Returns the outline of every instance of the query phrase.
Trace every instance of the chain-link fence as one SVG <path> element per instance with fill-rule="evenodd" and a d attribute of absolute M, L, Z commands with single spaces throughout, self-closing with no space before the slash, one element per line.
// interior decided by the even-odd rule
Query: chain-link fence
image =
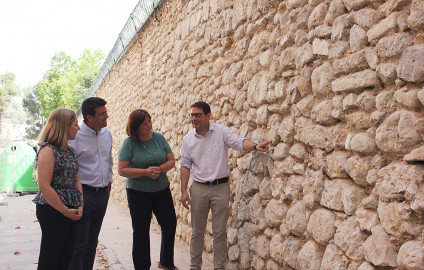
<path fill-rule="evenodd" d="M 155 11 L 158 5 L 160 5 L 164 0 L 140 0 L 132 12 L 130 16 L 118 37 L 112 49 L 109 53 L 104 63 L 101 68 L 97 77 L 93 83 L 87 96 L 89 97 L 94 95 L 94 93 L 100 88 L 101 84 L 110 71 L 120 60 L 122 56 L 124 56 L 128 48 L 129 43 L 130 43 L 149 18 Z"/>

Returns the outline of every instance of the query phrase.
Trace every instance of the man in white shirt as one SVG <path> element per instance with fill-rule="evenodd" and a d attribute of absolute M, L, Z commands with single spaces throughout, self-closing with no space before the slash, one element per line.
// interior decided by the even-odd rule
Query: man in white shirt
<path fill-rule="evenodd" d="M 202 254 L 204 246 L 204 236 L 209 210 L 212 210 L 212 218 L 214 265 L 214 269 L 224 269 L 227 261 L 227 230 L 226 226 L 229 215 L 229 201 L 231 193 L 229 182 L 230 170 L 228 162 L 228 148 L 240 151 L 255 151 L 267 152 L 270 141 L 259 144 L 254 143 L 236 134 L 226 126 L 210 122 L 211 114 L 210 106 L 204 102 L 200 101 L 193 104 L 189 115 L 194 128 L 184 137 L 182 145 L 181 174 L 181 201 L 184 207 L 191 210 L 192 235 L 190 244 L 191 270 L 200 270 L 202 265 Z M 187 191 L 187 187 L 190 175 L 191 169 L 193 182 L 190 188 L 190 197 Z"/>
<path fill-rule="evenodd" d="M 98 241 L 98 237 L 107 206 L 112 182 L 112 136 L 110 131 L 106 128 L 108 115 L 105 105 L 106 101 L 97 97 L 91 97 L 84 100 L 81 107 L 84 120 L 78 132 L 74 141 L 70 141 L 69 145 L 75 148 L 77 155 L 79 166 L 79 175 L 83 189 L 83 198 L 84 204 L 82 217 L 77 223 L 77 228 L 74 251 L 72 261 L 69 270 L 92 270 L 93 268 Z"/>

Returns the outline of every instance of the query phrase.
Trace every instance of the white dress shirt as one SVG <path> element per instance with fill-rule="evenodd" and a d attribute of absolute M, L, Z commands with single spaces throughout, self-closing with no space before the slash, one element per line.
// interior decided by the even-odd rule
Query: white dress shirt
<path fill-rule="evenodd" d="M 77 133 L 75 140 L 70 140 L 68 144 L 76 150 L 79 167 L 79 174 L 81 183 L 94 187 L 104 187 L 109 185 L 112 181 L 112 168 L 113 164 L 112 153 L 112 137 L 111 133 L 106 127 L 97 132 L 90 128 L 83 122 L 81 125 L 80 129 Z"/>
<path fill-rule="evenodd" d="M 228 159 L 228 149 L 231 148 L 240 151 L 245 151 L 242 146 L 242 144 L 245 138 L 236 134 L 228 127 L 220 124 L 210 123 L 208 131 L 205 136 L 199 135 L 194 128 L 184 137 L 182 145 L 182 153 L 181 166 L 192 169 L 192 179 L 198 182 L 206 182 L 230 176 L 230 171 Z"/>

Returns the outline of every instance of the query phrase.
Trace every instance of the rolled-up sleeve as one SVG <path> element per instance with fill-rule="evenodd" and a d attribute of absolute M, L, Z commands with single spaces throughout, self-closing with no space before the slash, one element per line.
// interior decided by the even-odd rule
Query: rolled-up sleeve
<path fill-rule="evenodd" d="M 184 139 L 182 143 L 182 153 L 181 162 L 181 166 L 190 169 L 192 168 L 192 161 L 188 153 L 187 144 L 186 140 Z"/>

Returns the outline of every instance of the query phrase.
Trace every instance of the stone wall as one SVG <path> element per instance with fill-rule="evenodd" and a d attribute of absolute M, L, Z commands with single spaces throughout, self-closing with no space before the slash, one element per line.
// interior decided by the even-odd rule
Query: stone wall
<path fill-rule="evenodd" d="M 151 112 L 154 129 L 166 135 L 177 159 L 177 167 L 168 173 L 178 216 L 177 237 L 190 241 L 190 215 L 180 204 L 179 164 L 182 138 L 191 128 L 188 115 L 192 102 L 203 100 L 211 104 L 214 121 L 228 125 L 236 132 L 256 142 L 272 140 L 271 150 L 267 154 L 230 152 L 231 177 L 232 181 L 231 214 L 228 225 L 229 269 L 424 269 L 424 142 L 424 120 L 422 116 L 424 99 L 424 2 L 420 0 L 283 0 L 177 0 L 165 2 L 133 41 L 127 53 L 109 74 L 96 94 L 108 100 L 109 125 L 114 137 L 114 152 L 115 158 L 125 134 L 126 119 L 133 109 L 143 108 Z M 124 179 L 118 176 L 115 165 L 113 197 L 126 205 Z M 208 223 L 205 250 L 212 251 L 211 227 Z"/>

